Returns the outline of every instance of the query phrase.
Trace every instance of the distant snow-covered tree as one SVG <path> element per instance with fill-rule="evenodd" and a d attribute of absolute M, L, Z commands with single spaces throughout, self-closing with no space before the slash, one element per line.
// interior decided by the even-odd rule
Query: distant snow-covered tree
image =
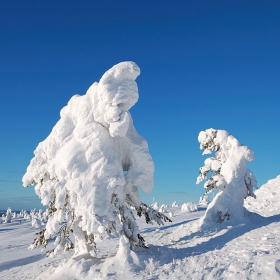
<path fill-rule="evenodd" d="M 178 203 L 175 201 L 173 202 L 171 207 L 175 208 L 173 207 L 179 207 Z"/>
<path fill-rule="evenodd" d="M 159 206 L 158 202 L 154 202 L 151 206 L 154 210 L 159 210 Z"/>
<path fill-rule="evenodd" d="M 23 214 L 24 219 L 28 220 L 31 219 L 30 215 L 28 214 L 26 210 L 25 211 L 24 209 Z"/>
<path fill-rule="evenodd" d="M 18 215 L 19 218 L 23 218 L 24 216 L 24 210 L 22 209 Z"/>
<path fill-rule="evenodd" d="M 254 196 L 253 189 L 257 187 L 255 177 L 251 171 L 246 168 L 246 163 L 252 161 L 254 158 L 254 153 L 246 146 L 240 144 L 238 140 L 227 132 L 223 130 L 216 130 L 211 128 L 200 132 L 198 138 L 200 145 L 200 149 L 203 150 L 203 154 L 210 154 L 214 153 L 214 156 L 206 159 L 203 167 L 200 168 L 200 173 L 197 179 L 197 184 L 206 179 L 204 186 L 206 193 L 208 193 L 215 189 L 219 191 L 213 200 L 209 205 L 205 214 L 202 220 L 202 226 L 211 223 L 222 222 L 226 220 L 236 221 L 246 215 L 246 210 L 243 206 L 244 199 L 248 196 Z"/>
<path fill-rule="evenodd" d="M 199 202 L 200 205 L 208 205 L 210 202 L 209 197 L 206 195 L 204 195 L 200 197 Z"/>
<path fill-rule="evenodd" d="M 198 207 L 197 204 L 191 203 L 193 202 L 190 202 L 182 204 L 181 209 L 183 211 L 194 212 L 198 211 Z"/>
<path fill-rule="evenodd" d="M 164 209 L 168 207 L 166 206 L 168 205 L 162 204 L 158 210 L 160 213 L 167 213 L 166 209 Z"/>
<path fill-rule="evenodd" d="M 12 219 L 16 219 L 17 217 L 17 216 L 16 212 L 12 212 Z"/>
<path fill-rule="evenodd" d="M 5 223 L 11 223 L 12 219 L 12 211 L 10 207 L 9 206 L 6 212 L 5 219 Z"/>
<path fill-rule="evenodd" d="M 48 220 L 45 229 L 41 230 L 31 247 L 46 246 L 51 238 L 56 237 L 54 253 L 73 248 L 75 243 L 75 256 L 82 255 L 94 255 L 96 244 L 96 237 L 101 234 L 104 240 L 104 233 L 109 237 L 111 233 L 116 232 L 124 236 L 129 242 L 130 248 L 146 247 L 144 240 L 138 229 L 131 207 L 135 208 L 139 216 L 144 215 L 148 222 L 154 220 L 159 223 L 168 218 L 142 203 L 138 190 L 139 187 L 148 194 L 152 189 L 154 166 L 146 140 L 136 132 L 129 110 L 138 100 L 138 89 L 135 80 L 140 73 L 139 67 L 134 62 L 122 62 L 109 69 L 102 77 L 98 83 L 94 83 L 83 96 L 75 95 L 61 111 L 59 120 L 48 137 L 40 143 L 34 152 L 35 156 L 28 167 L 23 179 L 23 186 L 36 185 L 35 190 L 44 205 L 48 205 Z M 75 242 L 70 239 L 73 232 Z"/>

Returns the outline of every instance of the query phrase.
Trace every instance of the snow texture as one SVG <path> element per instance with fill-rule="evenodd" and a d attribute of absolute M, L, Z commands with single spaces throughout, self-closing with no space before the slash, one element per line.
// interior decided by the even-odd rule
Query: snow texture
<path fill-rule="evenodd" d="M 141 233 L 149 244 L 153 244 L 149 249 L 136 253 L 128 249 L 127 244 L 123 237 L 118 242 L 111 240 L 100 245 L 99 251 L 107 251 L 106 258 L 93 257 L 89 258 L 80 257 L 73 261 L 70 253 L 66 252 L 53 258 L 46 258 L 44 253 L 37 250 L 26 250 L 34 237 L 34 230 L 31 226 L 31 221 L 22 217 L 12 219 L 11 223 L 0 224 L 0 279 L 40 280 L 93 279 L 101 280 L 114 279 L 118 280 L 129 279 L 137 280 L 150 279 L 218 280 L 227 279 L 231 280 L 244 279 L 253 280 L 257 279 L 264 280 L 275 280 L 280 279 L 280 212 L 279 208 L 280 192 L 280 175 L 277 178 L 270 180 L 256 191 L 256 199 L 248 197 L 244 204 L 250 211 L 258 213 L 254 218 L 243 223 L 231 226 L 221 224 L 222 228 L 218 231 L 214 229 L 205 232 L 200 230 L 198 220 L 205 214 L 199 207 L 197 212 L 191 212 L 181 211 L 181 207 L 167 208 L 167 210 L 174 213 L 172 225 L 164 226 L 147 225 L 143 220 L 139 220 L 139 226 Z"/>

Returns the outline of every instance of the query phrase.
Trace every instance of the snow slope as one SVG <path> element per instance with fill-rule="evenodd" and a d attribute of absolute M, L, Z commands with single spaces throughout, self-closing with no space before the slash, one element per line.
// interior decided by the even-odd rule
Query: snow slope
<path fill-rule="evenodd" d="M 165 208 L 168 212 L 173 211 L 173 223 L 158 228 L 139 221 L 141 232 L 150 248 L 136 253 L 130 252 L 122 241 L 118 244 L 117 239 L 106 243 L 105 247 L 99 249 L 98 258 L 72 260 L 69 253 L 53 258 L 45 258 L 44 253 L 37 250 L 30 251 L 26 249 L 34 238 L 35 229 L 31 228 L 31 222 L 4 224 L 0 225 L 0 279 L 115 279 L 263 279 L 280 279 L 280 211 L 279 207 L 280 193 L 280 176 L 269 181 L 256 191 L 257 199 L 250 198 L 246 199 L 245 206 L 251 211 L 258 213 L 252 216 L 252 220 L 247 223 L 229 227 L 222 226 L 207 232 L 200 232 L 198 228 L 198 219 L 205 213 L 201 207 L 197 212 L 181 211 L 181 207 Z M 118 246 L 122 247 L 116 255 Z M 102 252 L 106 253 L 102 258 Z"/>

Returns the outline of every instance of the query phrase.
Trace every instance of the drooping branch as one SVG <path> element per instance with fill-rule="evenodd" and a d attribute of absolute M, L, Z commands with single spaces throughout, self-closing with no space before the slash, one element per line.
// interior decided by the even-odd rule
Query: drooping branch
<path fill-rule="evenodd" d="M 147 224 L 153 224 L 152 221 L 154 221 L 159 225 L 164 225 L 164 222 L 172 222 L 172 220 L 168 218 L 168 217 L 161 213 L 149 206 L 142 202 L 140 206 L 135 208 L 138 216 L 140 217 L 143 215 L 145 218 Z"/>

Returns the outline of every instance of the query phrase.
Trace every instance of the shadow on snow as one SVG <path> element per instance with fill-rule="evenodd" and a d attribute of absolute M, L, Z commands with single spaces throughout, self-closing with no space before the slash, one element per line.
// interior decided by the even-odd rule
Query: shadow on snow
<path fill-rule="evenodd" d="M 180 259 L 192 256 L 198 256 L 213 250 L 222 249 L 226 244 L 234 239 L 239 237 L 249 232 L 265 226 L 267 226 L 275 222 L 280 222 L 280 214 L 274 216 L 268 217 L 264 217 L 260 216 L 258 221 L 249 221 L 245 224 L 240 224 L 229 229 L 225 227 L 221 227 L 218 231 L 213 228 L 213 231 L 195 232 L 187 236 L 181 238 L 176 241 L 172 241 L 172 246 L 178 245 L 178 247 L 186 246 L 186 244 L 194 238 L 205 237 L 210 237 L 209 240 L 200 243 L 192 247 L 178 248 L 170 248 L 171 244 L 169 244 L 162 246 L 150 246 L 151 253 L 159 263 L 161 265 L 171 262 L 175 259 Z M 212 238 L 211 237 L 222 231 L 224 229 L 228 230 L 223 234 L 221 234 Z M 175 226 L 185 223 L 180 223 Z M 190 221 L 186 221 L 186 223 Z"/>
<path fill-rule="evenodd" d="M 15 229 L 11 228 L 13 229 L 9 228 L 3 228 L 5 229 L 0 229 L 0 232 L 5 232 L 10 231 Z"/>
<path fill-rule="evenodd" d="M 164 230 L 175 227 L 185 224 L 189 223 L 190 222 L 198 219 L 199 218 L 196 218 L 188 220 L 173 224 L 165 226 L 159 227 L 161 228 L 156 227 L 148 228 L 141 230 L 141 233 L 148 233 L 153 232 L 157 230 Z"/>
<path fill-rule="evenodd" d="M 17 259 L 13 259 L 13 260 L 0 263 L 0 272 L 5 270 L 20 266 L 21 266 L 35 262 L 43 258 L 45 258 L 45 255 L 41 254 L 37 254 L 39 255 L 36 255 L 28 257 Z"/>

